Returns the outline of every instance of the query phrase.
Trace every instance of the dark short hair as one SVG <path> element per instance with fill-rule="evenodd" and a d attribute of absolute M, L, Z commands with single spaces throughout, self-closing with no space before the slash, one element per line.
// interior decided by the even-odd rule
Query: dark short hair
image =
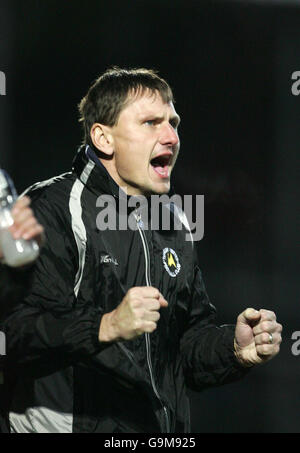
<path fill-rule="evenodd" d="M 119 116 L 130 94 L 136 95 L 141 94 L 148 89 L 154 94 L 157 90 L 165 103 L 174 102 L 172 90 L 166 81 L 159 76 L 155 70 L 142 68 L 130 69 L 124 69 L 117 67 L 112 67 L 104 72 L 93 84 L 89 89 L 86 95 L 79 104 L 80 120 L 83 124 L 84 132 L 84 143 L 92 145 L 90 133 L 93 124 L 98 123 L 109 126 L 113 126 L 117 123 Z"/>

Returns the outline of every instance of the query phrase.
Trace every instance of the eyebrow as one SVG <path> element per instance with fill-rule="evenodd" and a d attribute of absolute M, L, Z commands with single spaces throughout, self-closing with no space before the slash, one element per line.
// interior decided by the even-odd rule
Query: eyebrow
<path fill-rule="evenodd" d="M 153 114 L 149 112 L 148 114 L 143 114 L 143 116 L 141 118 L 142 121 L 144 121 L 151 118 L 153 120 L 158 121 L 162 121 L 164 120 L 164 116 Z M 178 128 L 179 123 L 180 125 L 181 119 L 180 117 L 177 113 L 176 115 L 172 115 L 169 119 L 170 124 L 171 123 L 175 123 Z"/>

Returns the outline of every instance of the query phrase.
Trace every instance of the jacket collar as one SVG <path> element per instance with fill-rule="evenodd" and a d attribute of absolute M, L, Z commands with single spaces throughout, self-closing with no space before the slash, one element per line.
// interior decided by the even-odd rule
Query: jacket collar
<path fill-rule="evenodd" d="M 81 181 L 85 185 L 92 191 L 97 194 L 104 193 L 111 194 L 116 197 L 119 197 L 119 187 L 110 175 L 95 153 L 89 145 L 81 145 L 79 148 L 72 164 L 72 170 Z"/>

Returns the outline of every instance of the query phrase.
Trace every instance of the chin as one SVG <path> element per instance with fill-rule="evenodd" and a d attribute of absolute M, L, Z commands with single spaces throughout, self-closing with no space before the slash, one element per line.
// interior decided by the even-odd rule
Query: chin
<path fill-rule="evenodd" d="M 167 194 L 170 190 L 170 183 L 167 183 L 167 184 L 160 186 L 162 187 L 157 187 L 153 188 L 152 193 L 155 194 L 160 195 Z"/>
<path fill-rule="evenodd" d="M 140 185 L 140 193 L 145 196 L 156 195 L 161 195 L 169 193 L 170 189 L 170 180 L 163 182 L 151 183 L 142 187 Z"/>

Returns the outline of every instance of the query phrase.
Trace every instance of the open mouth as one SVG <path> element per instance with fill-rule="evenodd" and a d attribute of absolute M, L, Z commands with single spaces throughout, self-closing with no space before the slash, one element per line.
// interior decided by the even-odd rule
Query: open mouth
<path fill-rule="evenodd" d="M 157 156 L 150 161 L 150 163 L 154 171 L 162 178 L 168 178 L 169 176 L 169 167 L 171 163 L 172 153 L 166 153 L 168 154 L 164 154 Z"/>

